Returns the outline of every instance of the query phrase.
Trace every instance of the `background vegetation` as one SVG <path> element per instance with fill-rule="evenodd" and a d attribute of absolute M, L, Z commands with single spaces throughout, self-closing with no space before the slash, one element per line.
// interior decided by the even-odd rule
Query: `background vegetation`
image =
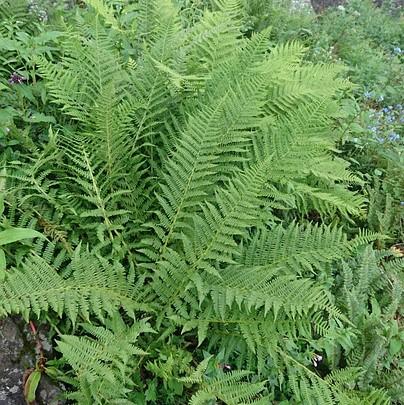
<path fill-rule="evenodd" d="M 402 10 L 393 1 L 376 8 L 371 1 L 353 0 L 318 15 L 299 2 L 251 0 L 119 0 L 51 1 L 0 0 L 0 194 L 0 317 L 19 314 L 27 321 L 48 325 L 58 354 L 53 360 L 40 357 L 25 384 L 27 401 L 34 401 L 37 384 L 44 374 L 66 385 L 68 402 L 82 404 L 403 404 L 403 336 L 402 323 L 404 251 L 403 58 Z"/>

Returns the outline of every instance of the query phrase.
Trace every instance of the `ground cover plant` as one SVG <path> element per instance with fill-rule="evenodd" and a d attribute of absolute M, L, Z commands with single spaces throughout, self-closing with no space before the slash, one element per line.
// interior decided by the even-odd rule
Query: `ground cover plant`
<path fill-rule="evenodd" d="M 203 1 L 144 0 L 134 1 L 85 0 L 66 10 L 64 1 L 47 9 L 46 3 L 4 0 L 0 4 L 0 125 L 1 147 L 0 316 L 21 315 L 26 322 L 48 325 L 58 354 L 52 360 L 41 357 L 25 382 L 27 402 L 34 402 L 37 385 L 43 374 L 65 384 L 67 401 L 80 404 L 384 404 L 403 402 L 402 254 L 402 146 L 399 132 L 399 94 L 387 79 L 386 96 L 395 102 L 374 136 L 368 120 L 385 107 L 362 89 L 367 73 L 351 58 L 357 53 L 349 49 L 333 58 L 319 51 L 320 32 L 331 32 L 331 23 L 307 15 L 300 17 L 277 3 L 266 4 L 268 15 L 262 13 L 264 2 L 231 0 Z M 399 44 L 393 44 L 391 69 L 401 70 Z M 294 25 L 278 26 L 275 16 L 289 15 Z M 375 11 L 369 3 L 362 12 L 389 18 L 387 11 Z M 346 8 L 331 12 L 344 22 Z M 370 42 L 369 32 L 353 37 Z M 374 85 L 382 81 L 372 69 Z"/>

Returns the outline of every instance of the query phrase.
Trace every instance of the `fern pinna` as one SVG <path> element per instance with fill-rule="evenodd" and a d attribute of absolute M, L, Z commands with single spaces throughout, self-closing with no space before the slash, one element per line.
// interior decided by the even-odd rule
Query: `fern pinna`
<path fill-rule="evenodd" d="M 50 98 L 55 105 L 56 124 L 49 130 L 48 141 L 20 162 L 9 162 L 6 175 L 8 212 L 16 223 L 30 217 L 31 225 L 46 234 L 48 241 L 36 242 L 22 258 L 16 259 L 0 289 L 0 315 L 21 314 L 27 319 L 59 316 L 68 332 L 59 335 L 59 377 L 73 387 L 68 397 L 79 404 L 174 403 L 207 404 L 217 400 L 230 404 L 262 404 L 284 399 L 296 403 L 383 404 L 390 398 L 382 388 L 360 385 L 364 374 L 358 361 L 334 363 L 327 358 L 328 375 L 318 372 L 312 361 L 317 352 L 325 353 L 331 342 L 336 345 L 347 327 L 355 330 L 357 321 L 333 295 L 332 274 L 339 265 L 380 235 L 362 232 L 350 240 L 337 222 L 364 214 L 365 198 L 356 191 L 362 183 L 336 151 L 338 131 L 333 122 L 339 111 L 338 96 L 352 85 L 340 76 L 344 68 L 334 65 L 312 65 L 303 62 L 304 47 L 296 42 L 273 46 L 267 30 L 247 38 L 241 35 L 242 5 L 236 0 L 220 0 L 190 25 L 184 25 L 179 11 L 171 0 L 143 0 L 115 10 L 111 1 L 87 0 L 88 8 L 78 13 L 72 23 L 61 22 L 59 27 L 62 53 L 51 58 L 44 55 L 35 61 Z M 165 397 L 159 384 L 171 388 L 175 395 Z M 224 362 L 233 370 L 227 374 L 219 366 Z M 306 219 L 315 214 L 318 224 Z M 134 20 L 128 25 L 128 12 Z M 290 218 L 302 218 L 300 224 Z"/>

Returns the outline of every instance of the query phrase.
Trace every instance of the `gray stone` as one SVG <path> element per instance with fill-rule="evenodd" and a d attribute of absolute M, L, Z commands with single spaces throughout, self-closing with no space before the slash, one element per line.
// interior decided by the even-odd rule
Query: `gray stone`
<path fill-rule="evenodd" d="M 4 320 L 0 320 L 0 405 L 26 405 L 23 392 L 23 377 L 26 370 L 35 366 L 36 360 L 35 348 L 36 344 L 23 321 L 17 318 L 9 318 Z M 37 398 L 36 405 L 63 405 L 65 402 L 58 399 L 63 390 L 47 377 L 43 376 L 37 391 Z M 40 333 L 41 341 L 45 343 L 47 354 L 52 351 L 51 343 L 46 338 L 45 333 Z"/>

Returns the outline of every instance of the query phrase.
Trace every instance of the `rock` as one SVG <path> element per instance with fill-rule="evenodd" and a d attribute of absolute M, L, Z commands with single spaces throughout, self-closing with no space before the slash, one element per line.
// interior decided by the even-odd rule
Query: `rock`
<path fill-rule="evenodd" d="M 65 403 L 65 401 L 60 400 L 60 396 L 62 392 L 60 388 L 52 381 L 45 375 L 41 380 L 40 386 L 38 388 L 37 392 L 38 400 L 38 404 L 45 405 L 61 405 Z"/>
<path fill-rule="evenodd" d="M 35 341 L 24 323 L 19 318 L 8 318 L 0 321 L 0 405 L 26 405 L 23 392 L 23 377 L 25 370 L 34 367 L 36 362 L 35 345 Z M 58 398 L 62 392 L 61 388 L 44 375 L 37 390 L 37 405 L 61 405 L 66 402 L 59 399 Z M 41 340 L 47 343 L 46 347 L 47 352 L 51 351 L 51 344 L 46 340 L 45 335 L 40 333 Z"/>
<path fill-rule="evenodd" d="M 326 9 L 332 7 L 337 7 L 337 6 L 345 4 L 345 0 L 311 0 L 311 3 L 313 8 L 316 13 L 320 13 L 324 11 Z"/>
<path fill-rule="evenodd" d="M 24 349 L 24 341 L 22 333 L 16 323 L 12 319 L 0 320 L 0 338 L 1 342 L 0 351 L 0 364 L 2 365 L 0 369 L 0 405 L 26 405 L 23 395 L 22 378 L 26 366 L 31 367 L 34 365 L 34 359 L 25 356 Z"/>

